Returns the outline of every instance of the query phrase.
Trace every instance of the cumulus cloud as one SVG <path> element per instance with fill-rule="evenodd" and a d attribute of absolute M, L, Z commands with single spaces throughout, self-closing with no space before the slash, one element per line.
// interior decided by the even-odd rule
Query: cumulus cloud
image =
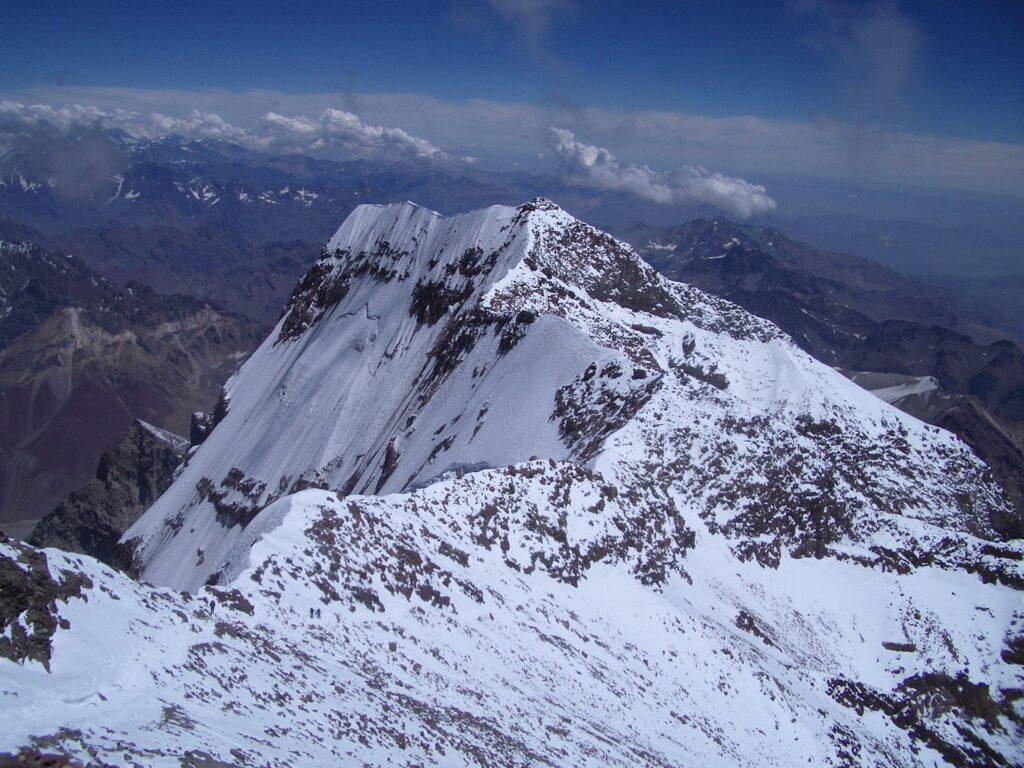
<path fill-rule="evenodd" d="M 80 137 L 90 136 L 104 128 L 116 127 L 133 136 L 148 137 L 152 135 L 152 121 L 143 119 L 140 115 L 121 109 L 107 110 L 91 104 L 68 103 L 62 104 L 28 103 L 0 99 L 0 152 L 8 151 L 18 144 L 25 147 L 25 142 L 36 140 L 51 142 L 60 141 L 62 135 L 74 130 Z"/>
<path fill-rule="evenodd" d="M 564 176 L 571 182 L 599 189 L 625 192 L 663 204 L 684 203 L 705 203 L 714 205 L 736 216 L 746 218 L 776 209 L 776 203 L 767 193 L 765 188 L 742 179 L 711 172 L 700 166 L 687 166 L 669 171 L 655 170 L 646 165 L 621 164 L 607 149 L 579 142 L 572 131 L 551 127 L 545 135 L 546 142 L 558 159 Z"/>
<path fill-rule="evenodd" d="M 328 107 L 316 118 L 301 116 L 288 117 L 274 112 L 264 114 L 260 121 L 274 145 L 314 151 L 328 147 L 340 147 L 357 156 L 379 156 L 398 155 L 420 159 L 438 159 L 446 156 L 441 148 L 424 139 L 412 135 L 400 128 L 365 124 L 356 114 Z"/>
<path fill-rule="evenodd" d="M 0 124 L 7 130 L 17 127 L 43 126 L 48 125 L 64 130 L 75 124 L 85 125 L 94 123 L 108 114 L 97 107 L 73 104 L 56 106 L 47 104 L 27 104 L 6 100 L 0 100 Z"/>
<path fill-rule="evenodd" d="M 75 104 L 58 105 L 29 104 L 0 100 L 0 130 L 9 133 L 44 127 L 65 131 L 85 125 L 119 129 L 136 138 L 146 139 L 171 134 L 197 139 L 213 139 L 261 150 L 317 152 L 323 150 L 336 150 L 347 156 L 372 158 L 433 160 L 450 159 L 441 148 L 400 128 L 368 124 L 352 113 L 328 107 L 312 118 L 304 115 L 287 116 L 274 111 L 266 111 L 247 127 L 234 124 L 216 113 L 194 109 L 183 116 L 175 116 L 156 111 L 147 114 L 121 109 L 106 111 L 98 107 Z"/>
<path fill-rule="evenodd" d="M 171 134 L 194 138 L 211 139 L 239 144 L 243 146 L 267 148 L 271 142 L 270 137 L 258 137 L 248 130 L 233 125 L 215 113 L 193 110 L 187 117 L 179 118 L 155 112 L 150 115 L 151 125 L 145 125 L 143 117 L 132 121 L 129 130 L 146 137 Z"/>

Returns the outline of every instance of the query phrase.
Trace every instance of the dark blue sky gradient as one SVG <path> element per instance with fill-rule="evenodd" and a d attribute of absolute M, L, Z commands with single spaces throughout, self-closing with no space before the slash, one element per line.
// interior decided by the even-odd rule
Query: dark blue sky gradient
<path fill-rule="evenodd" d="M 669 2 L 581 1 L 574 17 L 554 23 L 540 46 L 525 45 L 510 27 L 472 2 L 324 2 L 320 3 L 236 2 L 26 2 L 6 0 L 0 8 L 0 88 L 11 90 L 56 84 L 156 88 L 274 89 L 294 93 L 337 91 L 423 93 L 450 99 L 480 98 L 537 103 L 567 103 L 623 110 L 658 109 L 716 116 L 737 115 L 799 119 L 864 117 L 887 127 L 947 136 L 1018 143 L 1024 138 L 1024 1 L 980 0 L 970 3 L 904 1 L 897 6 L 919 31 L 922 44 L 912 78 L 900 92 L 899 104 L 874 108 L 859 95 L 851 96 L 837 60 L 805 45 L 810 21 L 782 2 Z"/>

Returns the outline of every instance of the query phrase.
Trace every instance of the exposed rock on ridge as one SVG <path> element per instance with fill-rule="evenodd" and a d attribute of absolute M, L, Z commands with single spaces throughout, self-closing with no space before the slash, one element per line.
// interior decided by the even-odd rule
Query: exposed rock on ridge
<path fill-rule="evenodd" d="M 1005 339 L 990 343 L 976 343 L 965 333 L 978 333 L 990 341 L 995 331 L 978 325 L 913 279 L 858 257 L 821 251 L 793 241 L 774 229 L 717 220 L 696 220 L 676 228 L 636 230 L 630 233 L 646 259 L 668 278 L 683 281 L 733 302 L 777 324 L 804 350 L 828 364 L 847 370 L 861 384 L 882 373 L 931 379 L 935 386 L 917 396 L 887 400 L 918 418 L 956 433 L 986 462 L 1014 505 L 1014 512 L 996 515 L 992 522 L 1003 536 L 1024 536 L 1024 388 L 1024 354 L 1016 344 Z"/>
<path fill-rule="evenodd" d="M 102 455 L 95 479 L 75 491 L 37 524 L 28 541 L 36 547 L 56 547 L 66 551 L 86 554 L 111 565 L 114 548 L 121 536 L 170 485 L 176 469 L 185 456 L 187 440 L 142 422 L 136 421 L 116 448 Z"/>

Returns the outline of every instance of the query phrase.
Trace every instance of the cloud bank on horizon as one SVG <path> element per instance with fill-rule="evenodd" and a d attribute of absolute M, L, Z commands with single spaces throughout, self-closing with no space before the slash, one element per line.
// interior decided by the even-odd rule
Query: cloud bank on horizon
<path fill-rule="evenodd" d="M 271 111 L 259 116 L 250 127 L 235 125 L 218 114 L 194 109 L 182 118 L 157 112 L 146 115 L 118 108 L 108 112 L 96 106 L 77 104 L 53 105 L 0 101 L 0 132 L 36 127 L 50 127 L 64 132 L 78 126 L 100 126 L 122 130 L 136 138 L 147 139 L 172 134 L 195 139 L 211 139 L 238 144 L 249 149 L 288 152 L 315 152 L 336 147 L 354 157 L 383 157 L 407 159 L 446 159 L 447 155 L 440 147 L 398 128 L 367 124 L 353 113 L 333 108 L 324 109 L 313 119 L 304 115 L 287 116 Z"/>
<path fill-rule="evenodd" d="M 603 190 L 626 192 L 661 204 L 686 203 L 705 203 L 714 205 L 738 217 L 745 218 L 771 211 L 777 207 L 765 188 L 742 179 L 710 172 L 699 166 L 687 166 L 669 171 L 657 171 L 646 165 L 621 164 L 608 149 L 579 142 L 572 131 L 553 127 L 548 129 L 545 141 L 559 160 L 564 177 L 570 182 Z"/>
<path fill-rule="evenodd" d="M 248 127 L 235 125 L 218 114 L 194 109 L 182 118 L 156 112 L 146 115 L 120 108 L 108 112 L 93 105 L 70 104 L 62 105 L 29 104 L 0 100 L 0 132 L 43 126 L 67 132 L 77 126 L 100 126 L 119 129 L 136 138 L 152 138 L 172 134 L 188 138 L 209 139 L 234 143 L 249 149 L 286 152 L 315 152 L 337 148 L 352 157 L 448 161 L 455 159 L 434 143 L 399 128 L 368 124 L 351 112 L 328 107 L 312 118 L 302 115 L 287 116 L 271 110 L 261 115 Z M 557 157 L 563 178 L 571 183 L 601 190 L 623 192 L 662 204 L 685 203 L 707 203 L 744 219 L 773 210 L 777 206 L 762 186 L 692 165 L 668 171 L 658 171 L 646 165 L 620 164 L 608 150 L 579 142 L 571 131 L 550 127 L 544 140 Z M 477 158 L 462 156 L 458 161 L 475 162 Z"/>
<path fill-rule="evenodd" d="M 718 197 L 735 201 L 746 194 L 752 212 L 765 205 L 757 184 L 729 184 L 771 175 L 905 187 L 915 187 L 1023 197 L 1019 179 L 1024 178 L 1024 145 L 970 140 L 891 131 L 868 125 L 823 119 L 804 121 L 746 116 L 716 117 L 650 110 L 627 112 L 569 105 L 543 105 L 485 100 L 452 101 L 419 94 L 349 93 L 292 94 L 275 91 L 163 90 L 65 86 L 0 93 L 0 124 L 68 126 L 99 123 L 143 138 L 175 133 L 195 138 L 213 138 L 263 150 L 309 153 L 336 159 L 362 157 L 420 161 L 465 168 L 464 162 L 478 159 L 481 167 L 553 173 L 551 151 L 538 155 L 539 137 L 551 137 L 547 130 L 554 125 L 586 139 L 596 149 L 611 148 L 600 167 L 575 170 L 595 188 L 599 182 L 652 200 L 720 186 Z M 564 174 L 571 144 L 555 158 Z"/>

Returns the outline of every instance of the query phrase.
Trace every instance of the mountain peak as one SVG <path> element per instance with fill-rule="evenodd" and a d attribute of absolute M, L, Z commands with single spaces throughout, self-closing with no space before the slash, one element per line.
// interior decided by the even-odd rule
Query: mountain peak
<path fill-rule="evenodd" d="M 189 591 L 158 590 L 55 553 L 57 587 L 81 571 L 87 608 L 69 607 L 71 635 L 37 640 L 80 702 L 95 693 L 95 636 L 103 626 L 105 667 L 139 655 L 155 664 L 145 692 L 109 685 L 92 721 L 105 731 L 81 735 L 82 744 L 121 745 L 124 731 L 136 736 L 142 754 L 180 753 L 181 734 L 157 744 L 151 724 L 171 711 L 196 746 L 219 755 L 226 723 L 247 753 L 281 763 L 371 761 L 402 751 L 401 761 L 506 764 L 762 764 L 766 753 L 787 765 L 862 762 L 915 763 L 926 748 L 947 755 L 1011 755 L 1020 740 L 1012 694 L 1020 678 L 1000 654 L 1019 597 L 1024 571 L 1020 543 L 1000 543 L 989 521 L 1006 504 L 975 456 L 953 436 L 900 413 L 800 350 L 773 326 L 723 301 L 656 275 L 624 244 L 557 209 L 530 204 L 445 217 L 409 205 L 356 209 L 299 286 L 277 328 L 226 386 L 216 425 L 185 463 L 171 486 L 126 534 L 117 552 L 146 582 Z M 18 740 L 53 729 L 52 686 L 39 688 L 37 671 L 14 666 Z M 9 564 L 16 585 L 61 627 L 42 563 L 31 572 Z M 0 564 L 29 556 L 0 540 Z"/>
<path fill-rule="evenodd" d="M 554 201 L 542 196 L 538 196 L 519 206 L 517 209 L 522 212 L 543 211 L 563 211 Z"/>
<path fill-rule="evenodd" d="M 717 475 L 682 463 L 668 474 L 690 477 L 694 488 L 718 487 L 722 496 L 691 503 L 743 539 L 746 555 L 773 563 L 784 550 L 821 552 L 841 530 L 855 530 L 882 509 L 946 520 L 987 535 L 987 511 L 1000 505 L 996 492 L 977 476 L 969 452 L 944 433 L 934 433 L 894 411 L 795 348 L 775 327 L 727 303 L 661 277 L 629 247 L 541 199 L 515 208 L 498 206 L 450 217 L 410 204 L 359 207 L 347 218 L 294 291 L 278 327 L 227 387 L 227 416 L 208 437 L 177 482 L 134 529 L 146 578 L 192 588 L 215 575 L 240 531 L 277 498 L 311 486 L 348 493 L 381 494 L 421 487 L 445 476 L 539 458 L 601 466 L 621 477 L 617 462 L 661 454 L 664 429 L 683 445 L 700 444 L 713 454 L 733 457 Z M 789 487 L 771 510 L 737 510 L 728 499 L 729 483 L 744 486 L 766 476 L 772 487 Z M 828 533 L 803 531 L 783 520 L 807 518 L 808 494 L 825 500 L 841 519 Z M 192 538 L 176 533 L 185 515 L 203 533 L 205 558 L 195 569 L 181 569 Z M 627 459 L 608 445 L 624 429 L 644 447 Z M 639 499 L 658 487 L 628 471 Z M 979 501 L 962 510 L 956 488 L 971 487 Z M 748 441 L 757 434 L 757 449 L 738 452 L 732 440 Z M 900 473 L 881 457 L 904 456 Z M 830 479 L 840 464 L 851 468 L 842 481 Z M 656 412 L 673 414 L 669 422 L 646 422 Z"/>
<path fill-rule="evenodd" d="M 511 281 L 540 296 L 553 294 L 547 308 L 564 302 L 560 294 L 582 295 L 665 316 L 682 311 L 678 304 L 660 284 L 655 272 L 626 244 L 578 220 L 546 198 L 536 198 L 517 207 L 495 206 L 449 217 L 411 203 L 357 206 L 322 250 L 321 257 L 296 288 L 285 309 L 285 321 L 277 340 L 288 341 L 312 326 L 348 295 L 355 281 L 367 278 L 375 285 L 408 283 L 415 286 L 412 297 L 417 308 L 410 313 L 432 324 L 451 311 L 456 311 L 473 297 L 481 300 L 496 283 Z M 560 287 L 539 285 L 554 280 Z"/>

